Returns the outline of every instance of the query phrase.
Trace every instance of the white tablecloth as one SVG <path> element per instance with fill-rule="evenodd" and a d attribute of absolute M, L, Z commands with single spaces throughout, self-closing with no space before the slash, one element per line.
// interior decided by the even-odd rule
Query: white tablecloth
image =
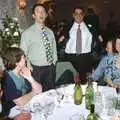
<path fill-rule="evenodd" d="M 54 108 L 53 106 L 51 113 L 52 111 L 52 114 L 48 116 L 47 120 L 70 120 L 70 116 L 74 115 L 75 114 L 82 114 L 84 116 L 85 120 L 86 118 L 89 113 L 89 112 L 85 107 L 85 103 L 84 98 L 83 96 L 83 101 L 81 105 L 75 105 L 73 100 L 74 84 L 70 84 L 72 85 L 69 85 L 65 87 L 58 88 L 57 90 L 50 90 L 46 92 L 40 94 L 33 97 L 27 105 L 28 106 L 29 106 L 30 111 L 34 111 L 33 104 L 37 102 L 38 102 L 44 106 L 48 103 L 46 102 L 52 101 L 54 104 Z M 100 87 L 100 90 L 103 95 L 104 93 L 104 95 L 109 93 L 115 95 L 116 93 L 116 92 L 113 88 L 107 87 Z M 63 91 L 64 96 L 62 101 L 61 101 L 60 105 L 58 104 L 57 99 L 57 92 L 55 92 L 60 90 Z M 38 115 L 38 118 L 36 114 L 37 113 L 31 112 L 32 116 L 32 120 L 45 120 L 43 119 Z M 110 116 L 101 116 L 102 120 L 112 120 Z M 82 90 L 84 95 L 85 93 L 85 91 L 86 85 L 82 85 Z M 15 112 L 11 112 L 12 115 Z M 13 111 L 15 111 L 14 109 Z"/>

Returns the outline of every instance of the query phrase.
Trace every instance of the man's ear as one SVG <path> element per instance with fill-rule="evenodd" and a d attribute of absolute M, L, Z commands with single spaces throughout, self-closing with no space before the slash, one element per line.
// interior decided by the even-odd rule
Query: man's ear
<path fill-rule="evenodd" d="M 18 61 L 15 65 L 15 66 L 19 66 L 19 65 Z"/>
<path fill-rule="evenodd" d="M 75 16 L 74 12 L 72 15 L 73 19 Z"/>
<path fill-rule="evenodd" d="M 48 16 L 48 13 L 47 12 L 45 18 L 49 17 Z"/>
<path fill-rule="evenodd" d="M 35 15 L 33 13 L 32 15 L 33 19 L 35 19 Z"/>

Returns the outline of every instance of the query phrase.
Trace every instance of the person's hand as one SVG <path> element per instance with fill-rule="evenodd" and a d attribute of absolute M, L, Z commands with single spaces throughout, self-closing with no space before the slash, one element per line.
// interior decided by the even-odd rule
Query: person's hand
<path fill-rule="evenodd" d="M 28 67 L 25 67 L 20 71 L 20 75 L 24 77 L 24 78 L 28 80 L 32 78 L 30 69 Z"/>
<path fill-rule="evenodd" d="M 34 89 L 33 87 L 32 91 L 34 94 L 38 94 L 42 92 L 42 88 L 41 84 L 39 84 L 36 80 L 34 83 Z"/>
<path fill-rule="evenodd" d="M 15 120 L 31 120 L 31 114 L 29 113 L 21 113 L 17 115 L 14 119 Z"/>
<path fill-rule="evenodd" d="M 35 80 L 34 79 L 31 75 L 31 72 L 29 68 L 27 67 L 25 67 L 21 70 L 20 75 L 22 76 L 30 82 L 32 86 L 32 92 L 36 94 L 40 93 L 41 91 L 42 93 L 42 86 Z"/>
<path fill-rule="evenodd" d="M 120 120 L 120 114 L 116 115 L 114 115 L 112 119 L 113 120 Z"/>
<path fill-rule="evenodd" d="M 58 41 L 58 43 L 64 42 L 62 41 L 66 38 L 63 36 L 61 36 Z"/>
<path fill-rule="evenodd" d="M 120 86 L 112 83 L 107 84 L 111 87 L 115 88 L 119 88 Z"/>
<path fill-rule="evenodd" d="M 100 42 L 103 42 L 103 39 L 101 35 L 99 35 L 98 38 Z"/>

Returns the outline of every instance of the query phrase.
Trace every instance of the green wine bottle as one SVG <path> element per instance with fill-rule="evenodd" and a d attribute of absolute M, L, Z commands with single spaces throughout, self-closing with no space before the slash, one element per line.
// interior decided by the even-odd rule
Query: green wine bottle
<path fill-rule="evenodd" d="M 94 112 L 94 108 L 95 108 L 94 104 L 91 104 L 90 110 L 90 114 L 87 116 L 87 120 L 98 120 L 98 118 L 96 114 Z"/>
<path fill-rule="evenodd" d="M 85 96 L 85 102 L 86 108 L 90 110 L 90 107 L 91 105 L 94 101 L 94 88 L 93 90 L 91 79 L 89 77 L 88 82 L 88 86 L 86 87 Z"/>
<path fill-rule="evenodd" d="M 82 102 L 82 91 L 81 87 L 80 82 L 78 82 L 75 84 L 74 93 L 74 102 L 76 105 L 80 105 Z"/>

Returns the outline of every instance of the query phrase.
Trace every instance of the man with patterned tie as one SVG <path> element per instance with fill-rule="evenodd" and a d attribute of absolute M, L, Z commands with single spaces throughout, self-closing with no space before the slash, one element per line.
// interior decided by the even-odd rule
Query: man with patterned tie
<path fill-rule="evenodd" d="M 35 24 L 34 24 L 28 28 L 28 29 L 24 31 L 22 35 L 21 40 L 20 46 L 25 53 L 30 64 L 32 65 L 33 71 L 32 73 L 34 77 L 42 86 L 44 91 L 54 88 L 55 70 L 55 66 L 57 59 L 57 55 L 55 38 L 53 32 L 49 28 L 45 26 L 45 20 L 47 17 L 47 12 L 44 6 L 45 5 L 39 4 L 35 4 L 33 7 L 33 13 L 32 15 L 35 21 Z"/>
<path fill-rule="evenodd" d="M 70 26 L 67 34 L 66 37 L 68 40 L 66 46 L 65 51 L 67 55 L 68 60 L 72 62 L 73 65 L 80 74 L 81 79 L 81 83 L 86 83 L 86 79 L 85 77 L 87 72 L 91 72 L 92 68 L 90 52 L 91 53 L 92 36 L 86 25 L 83 20 L 84 16 L 84 7 L 82 6 L 76 6 L 73 11 L 73 18 L 74 18 L 73 22 Z"/>

